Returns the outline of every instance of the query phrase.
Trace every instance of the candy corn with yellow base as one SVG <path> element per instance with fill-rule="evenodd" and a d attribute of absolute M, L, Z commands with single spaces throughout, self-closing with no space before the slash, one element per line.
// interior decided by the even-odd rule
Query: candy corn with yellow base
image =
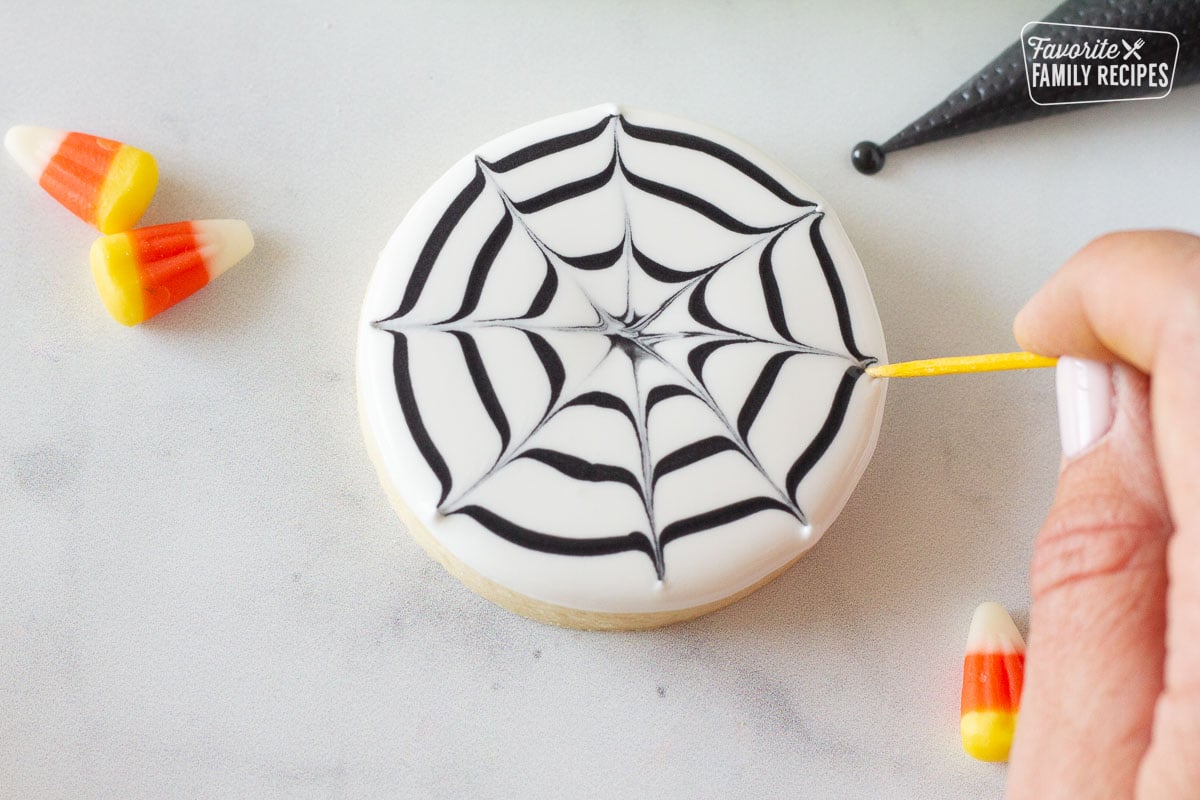
<path fill-rule="evenodd" d="M 996 762 L 1007 761 L 1017 721 L 1023 681 L 1025 644 L 1010 616 L 1001 605 L 987 601 L 977 608 L 972 619 L 964 662 L 960 725 L 963 748 L 967 754 L 982 761 Z"/>
<path fill-rule="evenodd" d="M 5 136 L 5 146 L 24 171 L 63 206 L 105 234 L 131 229 L 150 203 L 157 185 L 158 171 L 155 160 L 149 153 L 119 142 L 82 133 L 66 132 L 34 126 L 19 125 L 10 129 Z"/>
<path fill-rule="evenodd" d="M 102 237 L 93 244 L 90 257 L 92 272 L 102 300 L 112 317 L 126 326 L 139 324 L 192 294 L 245 257 L 253 247 L 253 237 L 246 223 L 238 220 L 205 220 L 175 223 L 144 228 Z"/>

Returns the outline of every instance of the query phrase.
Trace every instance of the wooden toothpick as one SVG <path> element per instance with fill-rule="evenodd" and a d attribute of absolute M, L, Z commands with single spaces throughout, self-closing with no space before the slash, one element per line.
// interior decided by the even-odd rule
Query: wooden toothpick
<path fill-rule="evenodd" d="M 872 377 L 887 378 L 899 378 L 968 373 L 1050 367 L 1058 363 L 1056 358 L 1042 356 L 1026 352 L 1014 352 L 968 356 L 949 357 L 903 362 L 883 365 L 875 364 L 868 367 L 865 372 Z"/>

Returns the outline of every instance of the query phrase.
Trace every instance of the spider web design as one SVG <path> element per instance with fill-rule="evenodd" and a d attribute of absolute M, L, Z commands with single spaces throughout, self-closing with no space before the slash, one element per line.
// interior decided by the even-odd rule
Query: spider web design
<path fill-rule="evenodd" d="M 490 161 L 476 155 L 473 176 L 441 213 L 415 259 L 396 310 L 373 325 L 394 337 L 393 369 L 396 398 L 416 448 L 439 483 L 438 514 L 467 516 L 496 536 L 526 549 L 567 556 L 599 556 L 634 551 L 647 555 L 660 582 L 666 574 L 665 550 L 671 542 L 764 513 L 783 513 L 805 527 L 809 521 L 796 496 L 800 484 L 833 443 L 843 423 L 858 379 L 873 359 L 858 350 L 845 291 L 820 229 L 824 215 L 816 203 L 797 196 L 748 158 L 708 138 L 681 131 L 635 124 L 621 114 L 609 114 L 587 128 L 547 138 Z M 597 536 L 563 536 L 541 530 L 478 500 L 481 489 L 515 465 L 532 462 L 580 485 L 609 484 L 634 495 L 643 524 Z M 431 429 L 415 389 L 413 357 L 421 333 L 452 337 L 479 404 L 499 440 L 499 454 L 480 475 L 450 463 L 438 438 L 447 435 Z M 823 423 L 786 472 L 773 478 L 750 444 L 750 435 L 775 382 L 789 360 L 813 355 L 838 357 L 846 362 Z M 689 157 L 712 159 L 770 196 L 784 216 L 768 223 L 740 218 L 692 191 L 631 170 L 621 148 L 662 146 Z M 790 329 L 774 257 L 782 236 L 804 227 L 832 301 L 844 353 L 798 341 Z M 629 201 L 636 192 L 652 197 L 740 239 L 740 245 L 718 261 L 698 266 L 660 263 L 638 246 Z M 739 457 L 763 478 L 768 490 L 676 519 L 661 513 L 655 502 L 660 480 L 723 454 Z M 616 245 L 575 256 L 552 246 L 538 232 L 538 215 L 613 187 L 621 196 L 625 232 Z M 585 408 L 611 414 L 631 431 L 640 452 L 637 466 L 603 463 L 565 446 L 539 445 L 539 433 L 566 412 Z M 535 411 L 532 424 L 519 425 L 495 384 L 497 367 L 484 356 L 480 337 L 496 330 L 516 332 L 515 343 L 533 354 L 544 377 L 548 402 Z M 770 322 L 770 335 L 740 329 L 716 317 L 707 292 L 723 268 L 756 252 L 761 296 Z M 525 237 L 543 261 L 540 283 L 511 315 L 488 315 L 479 309 L 489 291 L 507 291 L 492 274 L 503 247 Z M 550 159 L 610 141 L 607 163 L 597 172 L 516 198 L 501 183 Z M 718 401 L 704 371 L 717 351 L 748 346 L 771 352 L 738 404 Z M 678 397 L 701 402 L 716 421 L 717 433 L 701 436 L 659 455 L 649 444 L 654 426 Z M 558 350 L 561 336 L 603 338 L 602 355 L 582 375 L 622 374 L 633 390 L 568 379 L 568 362 L 578 354 Z M 502 203 L 499 218 L 482 242 L 473 243 L 470 266 L 444 252 L 465 218 L 489 199 Z M 427 288 L 438 271 L 467 273 L 460 304 L 454 313 L 418 319 Z M 551 318 L 550 307 L 567 292 L 584 298 L 586 311 L 566 324 Z M 587 280 L 599 274 L 624 281 L 624 305 L 600 299 Z M 639 307 L 635 294 L 651 295 L 649 306 Z M 614 373 L 613 359 L 625 365 Z"/>

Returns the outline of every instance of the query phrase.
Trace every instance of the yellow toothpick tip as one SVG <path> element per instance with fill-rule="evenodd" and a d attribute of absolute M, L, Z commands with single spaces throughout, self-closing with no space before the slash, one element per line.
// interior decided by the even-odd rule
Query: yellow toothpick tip
<path fill-rule="evenodd" d="M 1057 362 L 1056 358 L 1042 356 L 1026 352 L 1005 353 L 937 358 L 896 363 L 883 365 L 877 364 L 869 366 L 865 371 L 869 376 L 880 378 L 899 378 L 1037 368 L 1054 366 Z"/>

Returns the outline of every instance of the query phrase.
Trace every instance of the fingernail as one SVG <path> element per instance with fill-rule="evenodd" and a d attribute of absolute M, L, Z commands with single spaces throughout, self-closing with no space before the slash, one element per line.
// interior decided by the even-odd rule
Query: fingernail
<path fill-rule="evenodd" d="M 1061 357 L 1056 368 L 1056 379 L 1062 449 L 1065 458 L 1072 459 L 1092 447 L 1111 428 L 1114 412 L 1114 391 L 1111 368 L 1108 364 L 1069 357 Z"/>

